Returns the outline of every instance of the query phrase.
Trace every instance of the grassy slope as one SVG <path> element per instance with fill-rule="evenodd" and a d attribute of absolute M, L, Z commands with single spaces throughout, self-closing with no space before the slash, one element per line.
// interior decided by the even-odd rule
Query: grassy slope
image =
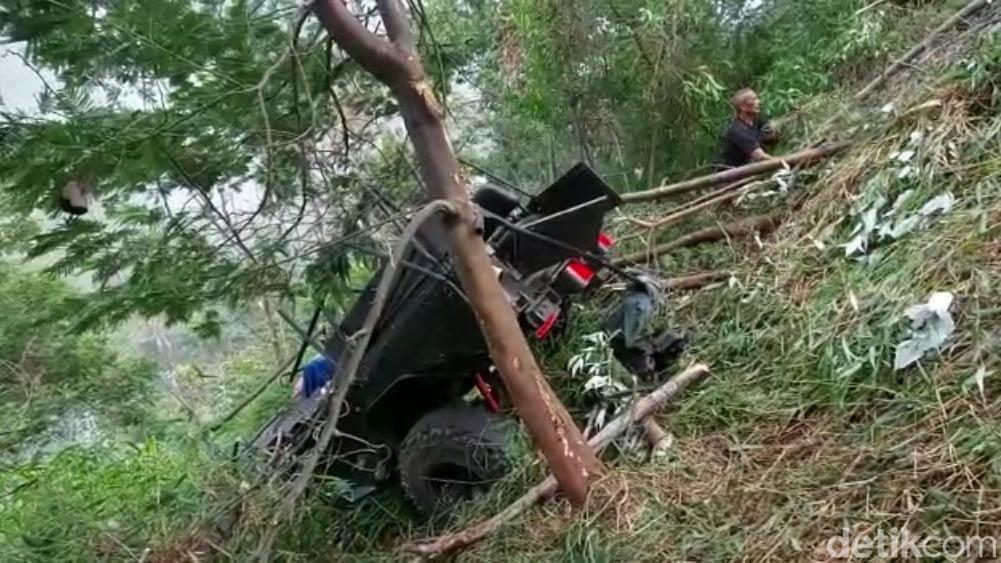
<path fill-rule="evenodd" d="M 1001 156 L 1001 39 L 995 34 L 952 51 L 924 85 L 895 96 L 893 114 L 874 112 L 844 118 L 842 126 L 868 125 L 863 142 L 799 185 L 806 198 L 791 220 L 757 253 L 737 266 L 736 284 L 677 299 L 675 317 L 698 338 L 689 358 L 712 363 L 715 379 L 659 421 L 677 436 L 671 457 L 655 464 L 617 467 L 612 497 L 594 506 L 583 521 L 568 520 L 561 505 L 549 504 L 517 522 L 461 559 L 471 561 L 639 561 L 752 559 L 823 560 L 823 542 L 847 525 L 857 531 L 908 527 L 913 533 L 1001 536 L 1001 374 L 987 375 L 982 395 L 973 376 L 982 365 L 989 374 L 998 370 L 998 319 L 1001 302 Z M 850 239 L 855 201 L 883 195 L 891 202 L 905 190 L 914 189 L 910 209 L 947 190 L 957 198 L 955 209 L 923 229 L 877 249 L 870 264 L 848 259 L 839 245 Z M 894 346 L 905 336 L 904 310 L 939 289 L 954 292 L 957 330 L 944 349 L 905 371 L 893 371 Z M 739 248 L 727 253 L 716 249 L 666 261 L 673 268 L 691 271 L 745 253 Z M 894 152 L 914 149 L 915 175 L 899 180 Z"/>
<path fill-rule="evenodd" d="M 1001 389 L 1001 375 L 986 377 L 983 396 L 971 378 L 980 366 L 998 371 L 996 318 L 1001 312 L 1001 248 L 995 240 L 1001 227 L 1001 160 L 998 156 L 1001 110 L 1001 66 L 1001 38 L 979 39 L 969 36 L 940 53 L 922 85 L 913 74 L 891 86 L 887 99 L 869 102 L 873 109 L 894 98 L 894 113 L 840 109 L 833 130 L 854 129 L 862 142 L 824 167 L 801 175 L 792 199 L 799 203 L 790 220 L 760 248 L 754 241 L 685 250 L 660 261 L 665 272 L 688 272 L 719 267 L 735 269 L 734 284 L 674 298 L 669 317 L 696 338 L 686 360 L 710 362 L 714 379 L 659 419 L 676 438 L 670 455 L 649 465 L 612 460 L 614 471 L 583 519 L 569 514 L 565 504 L 547 502 L 458 558 L 471 562 L 524 561 L 823 560 L 823 543 L 847 524 L 858 530 L 907 526 L 916 533 L 1001 535 L 1001 409 L 994 398 Z M 438 525 L 420 525 L 392 491 L 345 513 L 314 506 L 278 550 L 285 560 L 388 561 L 400 537 L 420 537 L 468 525 L 500 510 L 542 476 L 538 462 L 525 467 L 482 501 L 467 505 Z M 953 211 L 901 240 L 880 247 L 868 265 L 846 258 L 840 245 L 850 239 L 855 202 L 881 194 L 891 202 L 904 190 L 915 189 L 909 210 L 948 190 L 958 199 Z M 939 289 L 954 292 L 957 331 L 944 350 L 906 371 L 892 371 L 894 347 L 905 336 L 904 310 Z M 559 373 L 574 349 L 546 349 L 550 376 L 572 406 L 580 386 Z M 596 330 L 603 303 L 590 303 L 574 324 L 570 337 Z M 904 148 L 915 149 L 913 177 L 899 180 L 893 154 Z M 757 201 L 699 220 L 697 224 L 768 209 L 768 202 Z M 809 103 L 819 122 L 831 117 L 832 96 Z M 923 141 L 911 148 L 911 134 L 920 129 Z M 692 225 L 661 234 L 666 240 Z"/>

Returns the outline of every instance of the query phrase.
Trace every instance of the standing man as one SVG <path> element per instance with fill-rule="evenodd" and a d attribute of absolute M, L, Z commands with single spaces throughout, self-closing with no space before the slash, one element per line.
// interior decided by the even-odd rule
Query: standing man
<path fill-rule="evenodd" d="M 762 147 L 776 143 L 777 138 L 767 118 L 760 115 L 760 99 L 755 91 L 745 88 L 735 93 L 731 100 L 736 115 L 721 139 L 721 151 L 716 164 L 718 169 L 725 169 L 742 166 L 748 163 L 772 158 Z"/>

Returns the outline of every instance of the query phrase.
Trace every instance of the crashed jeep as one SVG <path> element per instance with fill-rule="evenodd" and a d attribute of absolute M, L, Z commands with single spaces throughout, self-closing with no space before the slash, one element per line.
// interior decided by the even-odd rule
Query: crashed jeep
<path fill-rule="evenodd" d="M 324 459 L 323 470 L 350 482 L 355 500 L 397 477 L 409 500 L 426 514 L 478 493 L 509 471 L 510 424 L 502 414 L 508 404 L 474 314 L 459 287 L 446 244 L 441 216 L 426 222 L 405 254 L 404 262 L 346 398 L 338 433 Z M 580 163 L 544 191 L 524 202 L 513 194 L 490 184 L 479 188 L 472 197 L 480 212 L 483 236 L 499 279 L 525 332 L 536 339 L 545 339 L 565 321 L 570 298 L 601 283 L 603 256 L 613 242 L 601 231 L 605 215 L 622 201 L 590 168 Z M 268 452 L 301 454 L 315 444 L 327 409 L 321 408 L 337 376 L 337 367 L 349 350 L 348 338 L 359 330 L 372 305 L 381 272 L 377 272 L 324 346 L 320 377 L 309 377 L 295 405 L 269 422 L 253 440 L 253 445 Z"/>

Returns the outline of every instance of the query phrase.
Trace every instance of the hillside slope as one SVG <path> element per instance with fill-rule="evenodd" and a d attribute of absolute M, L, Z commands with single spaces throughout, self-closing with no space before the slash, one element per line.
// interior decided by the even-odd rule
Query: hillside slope
<path fill-rule="evenodd" d="M 826 547 L 834 536 L 890 535 L 906 528 L 914 536 L 1001 538 L 1001 424 L 998 317 L 1001 312 L 1001 150 L 1001 40 L 997 5 L 982 12 L 973 28 L 949 34 L 921 60 L 919 69 L 896 78 L 864 108 L 848 104 L 820 131 L 859 139 L 851 149 L 815 172 L 801 173 L 788 198 L 792 205 L 786 223 L 765 243 L 737 241 L 726 247 L 694 250 L 660 260 L 674 272 L 725 266 L 735 271 L 730 283 L 671 300 L 673 319 L 696 337 L 687 360 L 708 362 L 715 378 L 658 421 L 676 436 L 669 456 L 652 464 L 617 466 L 609 490 L 614 491 L 580 520 L 568 518 L 563 505 L 548 503 L 461 558 L 468 561 L 609 561 L 834 560 Z M 894 369 L 898 344 L 910 337 L 907 308 L 927 302 L 933 292 L 950 292 L 955 329 L 942 346 L 906 368 Z M 866 245 L 865 251 L 849 252 L 848 243 Z"/>

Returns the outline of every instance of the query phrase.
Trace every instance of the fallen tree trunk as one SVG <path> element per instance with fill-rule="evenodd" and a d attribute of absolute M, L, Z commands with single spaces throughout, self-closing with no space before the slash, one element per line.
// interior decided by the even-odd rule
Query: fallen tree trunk
<path fill-rule="evenodd" d="M 712 271 L 665 279 L 662 285 L 665 290 L 689 290 L 701 288 L 711 283 L 729 279 L 732 274 L 728 271 Z"/>
<path fill-rule="evenodd" d="M 857 101 L 861 101 L 881 86 L 890 78 L 906 67 L 914 59 L 928 48 L 938 36 L 956 25 L 963 19 L 972 15 L 989 4 L 991 0 L 973 0 L 936 28 L 920 42 L 895 61 L 854 96 Z"/>
<path fill-rule="evenodd" d="M 555 494 L 558 489 L 556 480 L 550 475 L 505 509 L 491 518 L 459 532 L 434 538 L 409 542 L 400 547 L 401 551 L 430 559 L 449 555 L 480 541 L 538 502 Z M 709 374 L 709 368 L 703 364 L 696 364 L 675 376 L 658 389 L 634 403 L 628 411 L 616 418 L 588 441 L 595 452 L 600 452 L 632 425 L 644 419 L 680 394 L 684 389 L 697 382 Z"/>
<path fill-rule="evenodd" d="M 806 149 L 784 156 L 758 162 L 712 174 L 695 178 L 681 182 L 638 192 L 623 194 L 622 199 L 623 203 L 635 203 L 655 200 L 736 181 L 780 169 L 786 166 L 805 165 L 830 156 L 839 152 L 850 146 L 851 142 L 838 142 L 814 148 Z"/>
<path fill-rule="evenodd" d="M 376 35 L 355 17 L 344 0 L 318 0 L 310 5 L 330 37 L 360 66 L 388 87 L 398 103 L 405 128 L 413 145 L 421 177 L 427 187 L 429 198 L 448 202 L 454 212 L 444 224 L 457 275 L 480 327 L 492 359 L 515 407 L 533 440 L 574 506 L 584 506 L 590 481 L 602 473 L 603 467 L 591 450 L 571 417 L 550 387 L 532 353 L 494 270 L 484 242 L 476 226 L 475 211 L 467 195 L 468 180 L 462 172 L 445 126 L 445 116 L 423 67 L 407 16 L 400 0 L 375 0 L 388 38 Z"/>
<path fill-rule="evenodd" d="M 668 242 L 656 246 L 650 249 L 623 256 L 613 261 L 613 265 L 621 267 L 645 261 L 649 261 L 678 249 L 721 240 L 727 238 L 747 235 L 754 233 L 767 233 L 773 231 L 780 222 L 781 213 L 749 217 L 725 225 L 698 230 Z"/>

